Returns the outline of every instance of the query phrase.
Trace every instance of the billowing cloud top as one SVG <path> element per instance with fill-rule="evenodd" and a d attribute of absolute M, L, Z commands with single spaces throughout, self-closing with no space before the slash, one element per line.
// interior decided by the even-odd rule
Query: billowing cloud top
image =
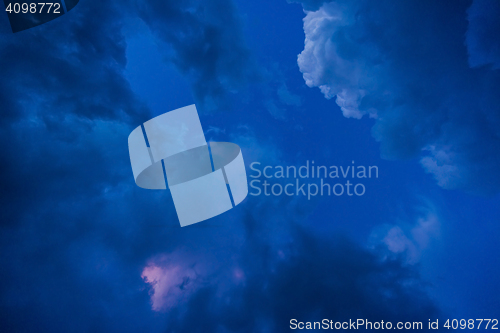
<path fill-rule="evenodd" d="M 308 10 L 304 19 L 305 47 L 297 59 L 306 84 L 311 87 L 319 87 L 326 98 L 335 98 L 345 117 L 360 118 L 365 114 L 377 120 L 372 133 L 380 143 L 383 157 L 390 159 L 420 157 L 422 166 L 436 178 L 439 185 L 448 189 L 461 189 L 481 193 L 497 193 L 500 189 L 500 136 L 500 96 L 498 92 L 500 85 L 500 57 L 498 39 L 500 6 L 496 0 L 476 0 L 469 9 L 461 2 L 452 8 L 441 2 L 406 1 L 402 2 L 385 1 L 331 2 L 303 1 L 304 8 Z"/>

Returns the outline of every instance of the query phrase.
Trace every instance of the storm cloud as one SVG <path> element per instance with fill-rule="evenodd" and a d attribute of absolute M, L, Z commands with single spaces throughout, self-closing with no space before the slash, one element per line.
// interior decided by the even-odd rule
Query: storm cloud
<path fill-rule="evenodd" d="M 135 186 L 130 168 L 126 140 L 130 130 L 149 118 L 149 110 L 133 92 L 125 76 L 127 39 L 124 28 L 131 20 L 140 19 L 153 31 L 166 56 L 191 82 L 195 96 L 209 109 L 228 99 L 232 92 L 253 79 L 255 68 L 242 37 L 241 23 L 234 4 L 228 0 L 175 2 L 94 2 L 82 0 L 75 9 L 57 20 L 15 35 L 2 35 L 0 61 L 3 70 L 0 82 L 0 138 L 2 145 L 0 160 L 1 228 L 0 318 L 3 330 L 50 332 L 128 331 L 211 332 L 222 328 L 228 331 L 287 330 L 291 315 L 313 320 L 320 316 L 344 320 L 357 315 L 371 319 L 420 320 L 440 315 L 425 291 L 425 282 L 418 275 L 415 267 L 406 267 L 403 259 L 384 260 L 375 253 L 343 239 L 319 238 L 302 229 L 299 222 L 311 212 L 311 207 L 283 198 L 265 203 L 248 200 L 246 210 L 234 210 L 226 215 L 222 227 L 212 220 L 189 229 L 179 228 L 169 191 L 142 191 Z M 237 143 L 252 156 L 274 158 L 278 149 L 262 150 L 258 139 L 248 134 Z M 277 90 L 283 105 L 301 105 L 301 99 L 292 94 L 284 84 Z M 346 108 L 352 109 L 351 95 L 345 94 Z"/>
<path fill-rule="evenodd" d="M 291 225 L 289 241 L 276 248 L 259 239 L 259 232 L 249 232 L 246 246 L 240 249 L 236 263 L 202 281 L 193 278 L 195 269 L 163 268 L 172 281 L 177 281 L 177 287 L 170 286 L 170 295 L 178 298 L 177 306 L 168 306 L 169 332 L 288 332 L 291 318 L 301 321 L 321 321 L 324 317 L 334 321 L 347 321 L 354 318 L 362 318 L 372 321 L 382 318 L 386 321 L 419 321 L 423 318 L 437 318 L 441 315 L 426 293 L 426 286 L 414 267 L 406 267 L 400 259 L 383 259 L 374 252 L 370 252 L 341 237 L 326 239 L 311 235 L 300 227 Z M 152 308 L 161 311 L 156 307 L 162 288 L 149 278 L 152 289 Z M 161 261 L 146 269 L 144 275 L 153 277 L 157 274 L 153 270 L 162 270 Z M 246 223 L 256 224 L 248 215 Z M 172 304 L 173 300 L 167 298 L 164 302 Z"/>
<path fill-rule="evenodd" d="M 497 15 L 498 3 L 491 1 L 457 2 L 453 7 L 436 1 L 380 2 L 364 1 L 353 3 L 342 1 L 328 2 L 314 8 L 305 0 L 306 15 L 304 19 L 305 46 L 297 60 L 307 86 L 319 88 L 326 98 L 335 98 L 336 103 L 346 117 L 357 118 L 368 116 L 374 118 L 373 136 L 379 141 L 382 157 L 389 159 L 405 159 L 419 157 L 425 170 L 433 175 L 439 185 L 447 189 L 462 189 L 470 192 L 486 194 L 498 193 L 500 186 L 500 137 L 500 98 L 497 91 L 500 86 L 500 72 L 496 70 L 498 63 L 498 24 Z"/>

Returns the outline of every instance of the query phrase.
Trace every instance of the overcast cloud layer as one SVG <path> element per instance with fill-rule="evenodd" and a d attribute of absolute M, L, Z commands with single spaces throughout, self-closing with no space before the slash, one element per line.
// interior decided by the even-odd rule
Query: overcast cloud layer
<path fill-rule="evenodd" d="M 0 35 L 0 65 L 3 69 L 0 81 L 0 176 L 0 253 L 0 325 L 5 331 L 70 332 L 285 332 L 292 317 L 302 320 L 365 318 L 370 320 L 425 321 L 442 315 L 428 294 L 428 285 L 418 274 L 420 255 L 437 234 L 441 223 L 433 213 L 423 214 L 409 231 L 392 224 L 383 227 L 371 250 L 343 238 L 313 234 L 303 223 L 316 204 L 287 197 L 265 199 L 251 197 L 220 219 L 213 219 L 189 228 L 180 228 L 169 192 L 138 190 L 133 181 L 126 143 L 130 130 L 151 117 L 147 106 L 134 93 L 126 77 L 127 24 L 140 18 L 151 31 L 164 55 L 190 83 L 197 102 L 206 113 L 227 103 L 234 93 L 258 77 L 260 70 L 246 45 L 240 15 L 232 1 L 82 1 L 70 13 L 50 23 L 21 33 Z M 335 98 L 347 117 L 370 115 L 376 119 L 374 134 L 381 142 L 383 155 L 390 158 L 412 157 L 426 151 L 422 163 L 443 187 L 494 193 L 499 185 L 496 155 L 498 148 L 498 110 L 490 108 L 498 101 L 493 87 L 498 86 L 498 53 L 491 35 L 483 35 L 493 25 L 482 25 L 480 17 L 491 15 L 481 2 L 458 6 L 452 12 L 433 3 L 375 5 L 367 1 L 355 6 L 310 0 L 305 21 L 306 46 L 298 61 L 309 86 L 319 86 L 327 97 Z M 207 126 L 209 140 L 237 142 L 242 148 L 246 161 L 286 165 L 275 139 L 256 135 L 251 129 L 262 121 L 258 119 L 251 125 L 227 124 L 233 131 Z M 275 119 L 293 118 L 282 111 L 288 106 L 299 108 L 304 101 L 284 83 L 279 82 L 276 100 L 265 105 Z M 347 220 L 328 222 L 349 225 Z"/>
<path fill-rule="evenodd" d="M 0 60 L 3 70 L 0 85 L 0 103 L 2 107 L 0 138 L 2 143 L 1 166 L 1 309 L 2 328 L 8 331 L 66 332 L 119 331 L 215 332 L 221 330 L 251 332 L 267 329 L 284 332 L 290 312 L 298 316 L 328 315 L 333 318 L 346 318 L 357 314 L 371 318 L 406 318 L 436 316 L 438 312 L 422 291 L 422 284 L 414 268 L 404 268 L 402 260 L 385 261 L 349 242 L 340 240 L 331 245 L 295 230 L 293 220 L 300 217 L 300 206 L 287 215 L 275 216 L 270 213 L 275 207 L 248 208 L 263 221 L 273 219 L 273 225 L 266 224 L 245 213 L 224 227 L 179 229 L 168 192 L 137 192 L 131 174 L 125 142 L 131 128 L 147 119 L 149 111 L 134 94 L 124 76 L 126 64 L 126 37 L 122 29 L 136 12 L 154 32 L 160 42 L 171 47 L 170 59 L 191 81 L 195 95 L 201 103 L 215 103 L 236 87 L 248 81 L 254 69 L 245 46 L 235 8 L 229 1 L 183 3 L 158 1 L 141 4 L 138 13 L 134 3 L 81 1 L 75 10 L 54 22 L 14 35 L 2 34 Z M 244 149 L 259 153 L 259 141 L 251 137 Z M 280 96 L 291 104 L 300 104 L 284 87 Z M 261 156 L 272 156 L 274 152 L 266 151 Z"/>

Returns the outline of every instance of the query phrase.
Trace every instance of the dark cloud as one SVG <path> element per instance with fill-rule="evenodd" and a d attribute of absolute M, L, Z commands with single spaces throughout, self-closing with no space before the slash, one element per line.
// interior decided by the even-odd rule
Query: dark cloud
<path fill-rule="evenodd" d="M 276 248 L 261 239 L 258 231 L 249 232 L 246 245 L 241 251 L 238 269 L 229 270 L 209 278 L 212 283 L 201 286 L 190 298 L 188 302 L 169 310 L 168 332 L 288 332 L 290 319 L 294 318 L 300 321 L 320 321 L 324 318 L 339 321 L 360 318 L 376 321 L 392 321 L 394 325 L 398 321 L 420 321 L 424 318 L 437 318 L 440 314 L 425 293 L 425 285 L 414 269 L 403 266 L 399 260 L 382 261 L 379 257 L 342 238 L 323 239 L 310 235 L 303 229 L 292 227 L 289 242 Z M 247 220 L 248 224 L 255 225 L 255 221 Z"/>
<path fill-rule="evenodd" d="M 45 332 L 90 331 L 111 330 L 113 325 L 108 318 L 120 323 L 125 309 L 147 298 L 147 293 L 137 293 L 124 300 L 117 290 L 125 285 L 140 288 L 142 281 L 123 271 L 134 270 L 133 264 L 124 264 L 121 257 L 105 244 L 118 242 L 130 225 L 120 228 L 111 226 L 116 216 L 103 214 L 103 208 L 114 202 L 111 198 L 129 174 L 126 164 L 127 152 L 123 144 L 132 124 L 146 117 L 147 110 L 136 98 L 123 74 L 126 65 L 125 38 L 121 31 L 123 23 L 121 7 L 114 4 L 82 1 L 76 9 L 56 20 L 23 32 L 2 34 L 0 41 L 0 65 L 4 68 L 0 82 L 0 139 L 2 150 L 0 157 L 1 258 L 0 327 L 4 332 L 34 331 Z M 146 317 L 150 309 L 136 305 L 137 311 Z M 114 281 L 116 289 L 110 288 L 106 281 Z M 129 321 L 130 329 L 138 326 Z"/>
<path fill-rule="evenodd" d="M 77 11 L 72 11 L 60 18 L 40 26 L 17 34 L 8 33 L 2 34 L 0 63 L 4 68 L 1 81 L 2 103 L 2 122 L 11 122 L 29 117 L 37 117 L 49 127 L 64 118 L 66 114 L 74 114 L 85 119 L 111 119 L 136 120 L 145 116 L 145 109 L 136 99 L 123 75 L 126 64 L 126 42 L 122 33 L 123 19 L 122 8 L 112 3 L 96 4 L 85 1 Z"/>
<path fill-rule="evenodd" d="M 469 62 L 471 67 L 476 67 L 486 65 L 491 65 L 492 69 L 500 69 L 500 36 L 500 6 L 500 2 L 493 0 L 474 0 L 467 12 L 467 18 L 469 22 L 469 26 L 466 36 L 466 42 L 469 54 Z"/>
<path fill-rule="evenodd" d="M 306 83 L 311 87 L 319 87 L 327 98 L 336 97 L 336 102 L 346 117 L 360 118 L 367 114 L 376 120 L 372 135 L 380 142 L 382 156 L 389 159 L 402 159 L 422 156 L 421 162 L 425 169 L 435 177 L 439 185 L 448 189 L 459 189 L 479 193 L 496 193 L 500 190 L 499 160 L 500 146 L 500 102 L 497 91 L 500 86 L 500 72 L 486 68 L 470 68 L 468 61 L 478 66 L 479 56 L 473 49 L 468 60 L 465 42 L 466 33 L 477 36 L 474 19 L 467 25 L 468 2 L 459 1 L 453 7 L 441 2 L 424 1 L 394 2 L 384 1 L 375 3 L 370 1 L 352 3 L 338 1 L 326 3 L 316 11 L 308 12 L 304 21 L 306 40 L 304 51 L 300 54 L 298 62 Z M 490 32 L 481 41 L 493 56 L 499 36 Z M 469 19 L 491 7 L 476 2 L 469 11 Z M 468 42 L 470 53 L 471 39 L 477 42 L 479 37 L 469 37 Z M 496 28 L 485 21 L 483 27 Z"/>
<path fill-rule="evenodd" d="M 194 94 L 202 108 L 208 110 L 215 109 L 221 106 L 229 93 L 233 93 L 243 88 L 250 82 L 258 77 L 258 68 L 252 60 L 243 38 L 241 23 L 234 4 L 229 0 L 219 0 L 209 1 L 194 0 L 185 2 L 173 1 L 161 1 L 137 2 L 138 13 L 151 30 L 153 34 L 166 44 L 167 59 L 175 64 L 182 74 L 191 79 Z"/>
<path fill-rule="evenodd" d="M 124 26 L 138 14 L 133 4 L 126 2 L 105 2 L 80 1 L 79 5 L 68 14 L 35 28 L 14 34 L 3 28 L 0 40 L 0 65 L 4 68 L 0 81 L 0 140 L 1 144 L 0 165 L 0 240 L 1 264 L 0 283 L 0 330 L 8 332 L 30 331 L 47 332 L 131 331 L 159 331 L 164 325 L 163 318 L 152 312 L 141 272 L 148 258 L 159 252 L 168 252 L 199 237 L 200 228 L 185 232 L 179 227 L 169 192 L 138 191 L 133 181 L 126 142 L 131 129 L 149 118 L 148 110 L 132 91 L 124 74 L 127 62 Z M 207 88 L 196 88 L 201 99 L 216 98 L 243 78 L 248 55 L 238 31 L 234 7 L 225 7 L 217 11 L 211 6 L 206 13 L 188 14 L 192 4 L 172 4 L 172 11 L 164 11 L 151 18 L 159 31 L 171 29 L 179 34 L 177 40 L 169 40 L 179 52 L 175 62 L 192 77 L 195 86 L 206 84 Z M 196 42 L 205 45 L 203 57 L 198 57 L 196 50 L 188 51 L 193 40 L 180 38 L 185 33 L 197 38 Z M 162 27 L 162 17 L 168 19 L 180 13 L 184 13 L 172 21 L 166 20 L 168 28 Z M 161 6 L 160 1 L 148 4 L 147 12 Z M 8 27 L 7 15 L 0 15 L 2 28 Z M 226 0 L 222 5 L 232 4 Z"/>
<path fill-rule="evenodd" d="M 69 196 L 81 200 L 129 179 L 128 153 L 120 140 L 125 140 L 131 127 L 148 119 L 148 110 L 134 95 L 124 75 L 126 64 L 126 39 L 122 30 L 129 17 L 136 14 L 134 5 L 127 2 L 101 4 L 82 2 L 77 9 L 58 19 L 30 30 L 15 34 L 3 33 L 1 41 L 0 65 L 4 68 L 0 82 L 1 128 L 0 136 L 2 140 L 1 170 L 5 176 L 0 179 L 2 200 L 2 225 L 15 224 L 28 205 L 44 206 L 47 201 Z M 195 78 L 195 90 L 200 91 L 200 98 L 214 98 L 243 78 L 249 57 L 240 35 L 239 24 L 232 3 L 227 2 L 210 4 L 153 2 L 146 5 L 141 13 L 178 52 L 173 61 Z M 197 53 L 199 45 L 203 45 L 205 54 Z M 3 16 L 2 26 L 7 24 L 7 19 Z M 204 91 L 200 85 L 207 85 Z M 169 35 L 168 31 L 176 31 Z"/>
<path fill-rule="evenodd" d="M 136 123 L 146 118 L 147 110 L 136 98 L 123 74 L 126 63 L 125 51 L 126 47 L 125 38 L 121 32 L 123 23 L 119 6 L 111 4 L 96 4 L 84 2 L 79 10 L 71 12 L 58 19 L 35 28 L 15 34 L 2 35 L 1 43 L 0 64 L 4 69 L 0 83 L 0 102 L 2 113 L 0 118 L 2 150 L 0 158 L 2 175 L 0 191 L 2 198 L 2 225 L 15 224 L 31 207 L 47 205 L 47 200 L 55 201 L 69 196 L 79 200 L 86 195 L 92 196 L 111 184 L 117 184 L 123 175 L 118 167 L 113 171 L 113 159 L 120 150 L 102 148 L 107 144 L 126 137 L 130 122 Z"/>

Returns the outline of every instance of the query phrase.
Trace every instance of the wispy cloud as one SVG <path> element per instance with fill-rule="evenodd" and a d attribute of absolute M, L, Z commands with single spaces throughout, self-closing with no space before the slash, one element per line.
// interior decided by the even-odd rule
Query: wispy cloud
<path fill-rule="evenodd" d="M 417 209 L 412 221 L 403 220 L 396 224 L 385 224 L 374 229 L 370 237 L 370 243 L 373 249 L 382 246 L 395 256 L 403 255 L 406 264 L 415 264 L 420 261 L 422 255 L 431 245 L 439 240 L 440 236 L 441 222 L 437 210 L 428 203 L 429 205 L 421 206 Z"/>

